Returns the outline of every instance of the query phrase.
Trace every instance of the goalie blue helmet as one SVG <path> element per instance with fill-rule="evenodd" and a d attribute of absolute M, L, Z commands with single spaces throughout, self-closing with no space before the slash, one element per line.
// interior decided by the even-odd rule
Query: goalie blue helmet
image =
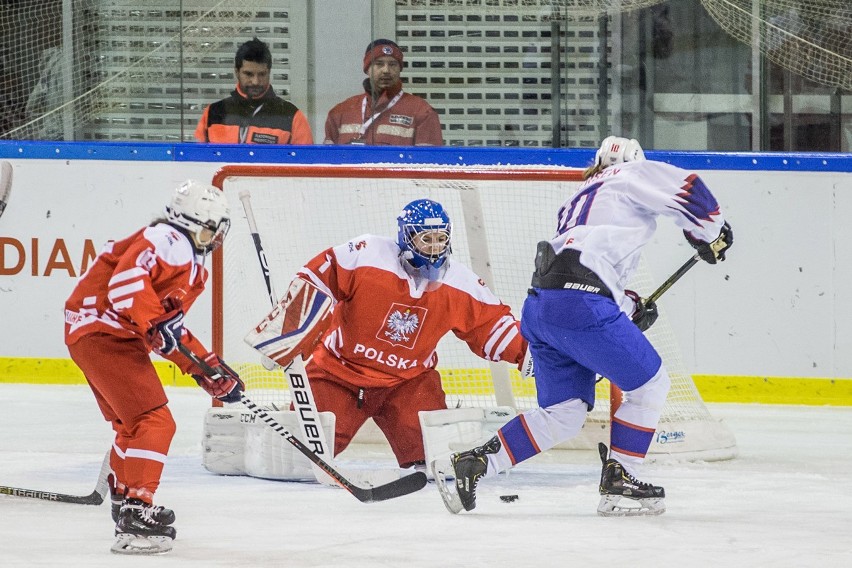
<path fill-rule="evenodd" d="M 430 281 L 440 280 L 446 270 L 446 263 L 451 253 L 451 223 L 449 217 L 440 203 L 427 199 L 419 199 L 407 204 L 398 218 L 398 241 L 404 266 L 408 270 L 414 269 L 418 275 Z"/>

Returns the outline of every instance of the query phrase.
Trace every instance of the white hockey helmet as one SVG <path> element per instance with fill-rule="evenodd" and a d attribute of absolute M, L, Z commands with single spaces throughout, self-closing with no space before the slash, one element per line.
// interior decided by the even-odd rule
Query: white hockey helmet
<path fill-rule="evenodd" d="M 165 215 L 168 222 L 176 227 L 184 230 L 190 236 L 197 251 L 204 254 L 211 252 L 221 245 L 230 227 L 230 214 L 227 200 L 223 192 L 214 186 L 194 180 L 187 180 L 176 189 L 172 197 L 170 204 L 165 207 Z"/>
<path fill-rule="evenodd" d="M 604 168 L 621 163 L 643 160 L 645 159 L 644 153 L 640 145 L 636 139 L 629 139 L 621 137 L 610 136 L 604 139 L 596 154 L 595 165 L 602 164 Z"/>

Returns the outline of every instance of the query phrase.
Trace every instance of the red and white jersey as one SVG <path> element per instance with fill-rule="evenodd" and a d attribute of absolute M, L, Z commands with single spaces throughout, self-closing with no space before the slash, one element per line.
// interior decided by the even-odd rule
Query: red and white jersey
<path fill-rule="evenodd" d="M 313 361 L 330 374 L 354 385 L 365 387 L 389 387 L 419 375 L 437 365 L 436 347 L 440 339 L 450 331 L 466 343 L 474 353 L 490 361 L 507 361 L 520 366 L 528 346 L 520 333 L 519 324 L 509 310 L 468 267 L 450 260 L 441 285 L 426 291 L 417 288 L 414 280 L 406 273 L 399 260 L 400 249 L 395 241 L 387 237 L 362 235 L 346 243 L 326 250 L 307 263 L 298 275 L 312 282 L 336 301 L 333 309 L 331 326 L 313 354 Z"/>
<path fill-rule="evenodd" d="M 642 160 L 613 165 L 586 180 L 576 193 L 563 204 L 558 213 L 557 234 L 549 241 L 556 252 L 569 248 L 581 251 L 580 262 L 598 275 L 611 291 L 615 300 L 629 313 L 633 308 L 633 301 L 624 301 L 624 288 L 639 262 L 641 249 L 648 243 L 655 231 L 657 218 L 662 215 L 671 218 L 676 225 L 698 239 L 709 242 L 717 238 L 725 220 L 716 199 L 698 175 L 666 163 L 649 160 Z"/>
<path fill-rule="evenodd" d="M 65 342 L 70 345 L 86 334 L 103 333 L 124 337 L 144 337 L 150 326 L 150 321 L 165 313 L 162 303 L 166 298 L 181 300 L 185 314 L 206 286 L 207 271 L 201 264 L 188 237 L 167 223 L 159 223 L 142 229 L 122 240 L 108 242 L 86 273 L 82 276 L 65 304 Z M 198 353 L 206 353 L 202 345 L 185 329 L 183 342 Z M 184 357 L 180 356 L 174 361 L 184 370 L 189 367 Z"/>

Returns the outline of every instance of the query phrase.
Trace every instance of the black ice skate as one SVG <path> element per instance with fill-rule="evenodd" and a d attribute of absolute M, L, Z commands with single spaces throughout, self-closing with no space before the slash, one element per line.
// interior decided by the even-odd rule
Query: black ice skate
<path fill-rule="evenodd" d="M 495 454 L 500 450 L 501 446 L 498 436 L 495 436 L 483 445 L 464 452 L 453 454 L 449 460 L 455 474 L 455 479 L 458 496 L 465 511 L 472 511 L 476 505 L 476 487 L 479 480 L 486 472 L 488 463 L 487 454 Z"/>
<path fill-rule="evenodd" d="M 119 513 L 124 500 L 125 495 L 123 490 L 117 487 L 117 481 L 114 474 L 110 473 L 108 477 L 108 484 L 110 492 L 111 504 L 111 515 L 114 522 L 118 522 Z M 170 525 L 174 522 L 175 518 L 174 512 L 170 509 L 159 506 L 154 506 L 151 511 L 151 515 L 154 520 L 165 525 Z"/>
<path fill-rule="evenodd" d="M 169 525 L 175 521 L 174 511 L 162 507 L 150 505 L 138 499 L 125 499 L 120 509 L 115 530 L 116 539 L 111 549 L 113 553 L 128 554 L 158 554 L 170 551 L 176 534 L 176 530 Z"/>
<path fill-rule="evenodd" d="M 665 510 L 665 493 L 664 488 L 640 481 L 627 472 L 622 465 L 616 459 L 608 459 L 608 449 L 605 444 L 599 443 L 599 453 L 603 464 L 599 491 L 602 496 L 598 508 L 598 514 L 602 516 L 634 516 L 657 515 L 662 514 Z M 622 506 L 618 503 L 624 498 L 634 501 L 636 506 Z"/>

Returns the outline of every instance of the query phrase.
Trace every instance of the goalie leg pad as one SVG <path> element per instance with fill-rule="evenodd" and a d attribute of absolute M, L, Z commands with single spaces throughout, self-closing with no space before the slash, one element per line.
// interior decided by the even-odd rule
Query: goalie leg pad
<path fill-rule="evenodd" d="M 457 408 L 418 412 L 423 438 L 426 462 L 434 479 L 435 471 L 430 465 L 437 461 L 439 465 L 446 465 L 451 454 L 469 449 L 483 443 L 493 437 L 499 428 L 516 415 L 516 411 L 510 407 L 492 407 L 488 408 Z"/>
<path fill-rule="evenodd" d="M 241 409 L 215 408 L 210 408 L 205 416 L 203 431 L 203 444 L 202 465 L 212 473 L 222 475 L 246 475 L 244 463 L 245 449 L 245 423 L 241 422 L 241 417 L 246 411 Z"/>
<path fill-rule="evenodd" d="M 310 461 L 293 446 L 246 409 L 210 408 L 205 418 L 204 431 L 203 466 L 212 473 L 223 475 L 246 475 L 260 478 L 293 481 L 316 481 Z M 303 434 L 299 428 L 296 411 L 267 411 L 275 420 L 307 445 Z M 319 419 L 324 430 L 335 431 L 335 418 L 332 412 L 320 412 Z M 332 456 L 320 455 L 324 460 L 331 462 Z"/>
<path fill-rule="evenodd" d="M 331 322 L 331 313 L 332 299 L 311 283 L 298 277 L 291 282 L 287 294 L 257 326 L 244 338 L 245 342 L 265 356 L 286 368 L 297 355 L 301 355 L 304 360 L 308 359 Z"/>
<path fill-rule="evenodd" d="M 289 442 L 263 422 L 256 419 L 254 414 L 248 413 L 245 417 L 246 434 L 245 438 L 244 467 L 247 475 L 261 478 L 294 481 L 317 481 L 310 461 Z M 300 428 L 296 411 L 270 411 L 268 414 L 305 444 L 309 444 Z M 319 412 L 319 419 L 324 431 L 335 432 L 335 415 L 330 412 Z M 331 455 L 319 455 L 322 459 L 330 463 L 333 459 Z"/>

